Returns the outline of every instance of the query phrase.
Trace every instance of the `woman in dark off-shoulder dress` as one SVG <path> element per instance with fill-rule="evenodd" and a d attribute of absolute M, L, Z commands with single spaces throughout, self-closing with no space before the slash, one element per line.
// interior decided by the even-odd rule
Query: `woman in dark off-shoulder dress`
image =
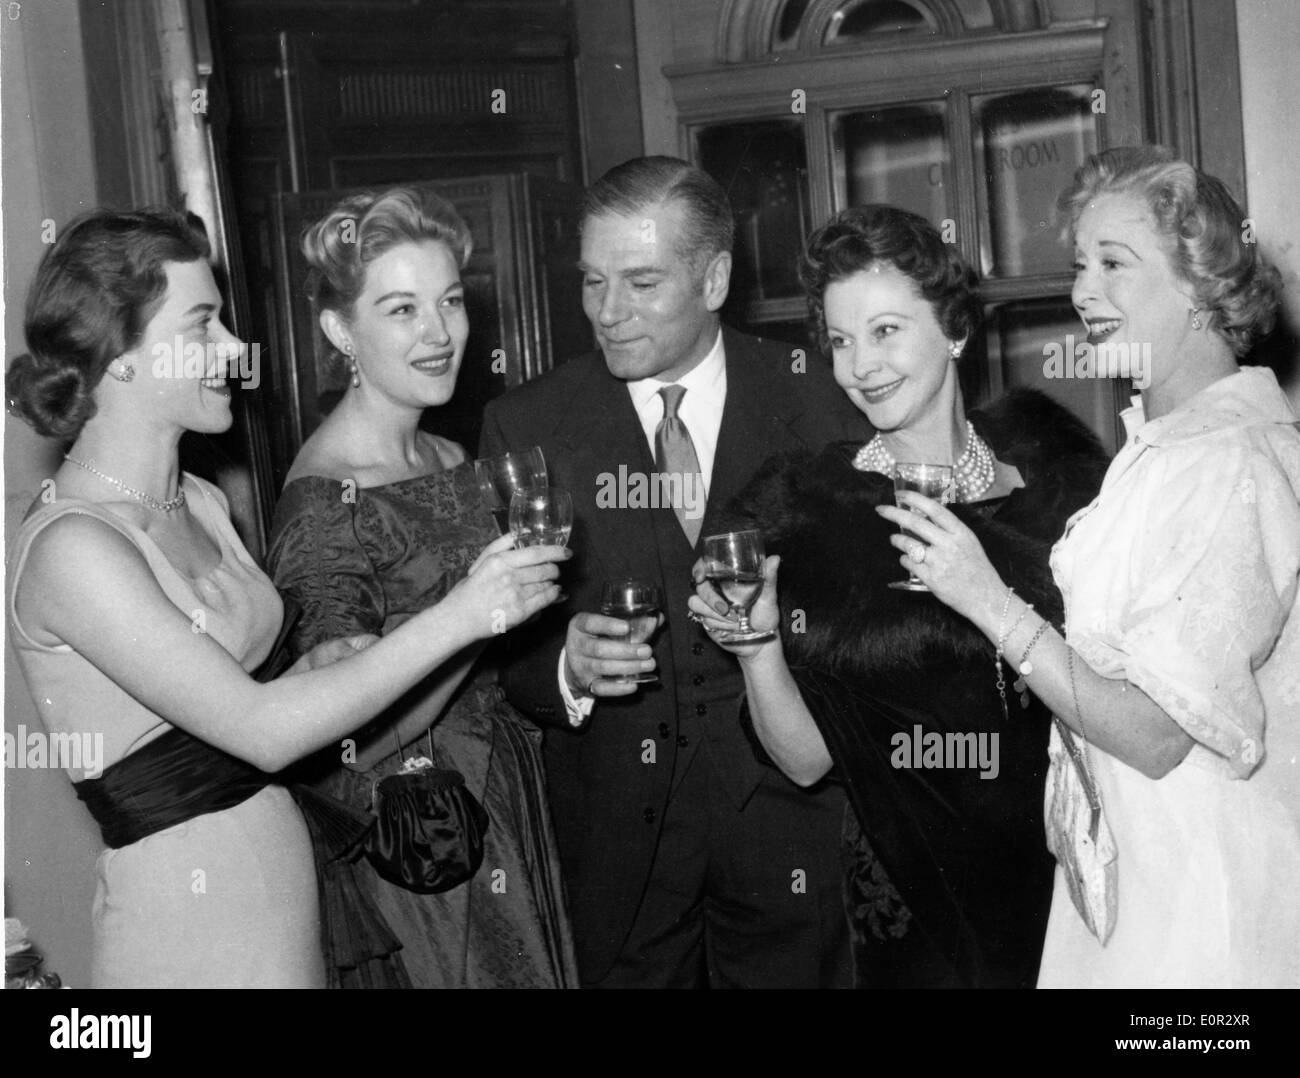
<path fill-rule="evenodd" d="M 313 297 L 326 336 L 350 368 L 350 387 L 296 459 L 276 512 L 269 561 L 273 580 L 304 609 L 291 641 L 298 651 L 344 631 L 386 634 L 417 613 L 439 602 L 485 551 L 508 548 L 481 500 L 471 464 L 461 446 L 418 429 L 422 411 L 452 396 L 468 329 L 459 270 L 469 252 L 469 233 L 451 205 L 429 192 L 399 188 L 346 199 L 307 232 L 302 245 L 313 272 Z M 576 987 L 573 951 L 544 791 L 539 732 L 504 702 L 492 671 L 472 648 L 442 668 L 355 736 L 355 752 L 335 747 L 299 768 L 297 778 L 359 811 L 369 811 L 378 779 L 398 772 L 405 757 L 430 756 L 437 767 L 459 771 L 490 817 L 482 866 L 469 881 L 440 894 L 415 894 L 383 879 L 363 860 L 352 875 L 400 945 L 400 952 L 372 940 L 370 955 L 353 955 L 335 974 L 343 987 L 400 983 L 403 972 L 414 987 Z"/>

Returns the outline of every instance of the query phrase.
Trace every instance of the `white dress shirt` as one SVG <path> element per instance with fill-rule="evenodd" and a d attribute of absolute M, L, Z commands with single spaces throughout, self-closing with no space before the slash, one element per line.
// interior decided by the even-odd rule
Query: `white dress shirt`
<path fill-rule="evenodd" d="M 627 390 L 642 426 L 653 460 L 655 449 L 655 432 L 664 415 L 664 402 L 659 392 L 666 385 L 677 384 L 685 389 L 677 414 L 690 434 L 700 466 L 706 497 L 710 486 L 725 401 L 727 381 L 722 335 L 720 328 L 713 346 L 699 364 L 673 383 L 651 377 L 627 383 Z M 567 652 L 563 648 L 559 656 L 558 681 L 569 724 L 576 728 L 584 724 L 594 706 L 595 698 L 589 695 L 573 696 L 566 675 Z"/>

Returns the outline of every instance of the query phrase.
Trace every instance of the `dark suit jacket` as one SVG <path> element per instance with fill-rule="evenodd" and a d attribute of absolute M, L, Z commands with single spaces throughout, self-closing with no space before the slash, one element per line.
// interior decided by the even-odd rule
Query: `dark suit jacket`
<path fill-rule="evenodd" d="M 552 484 L 570 490 L 574 502 L 573 559 L 562 571 L 567 600 L 507 639 L 503 684 L 512 703 L 549 729 L 545 744 L 550 795 L 585 981 L 599 978 L 612 965 L 632 924 L 652 863 L 657 837 L 674 776 L 703 740 L 735 806 L 741 808 L 766 773 L 746 743 L 739 721 L 740 676 L 735 662 L 686 619 L 692 553 L 671 509 L 599 507 L 596 496 L 625 465 L 629 472 L 654 472 L 654 459 L 624 382 L 612 376 L 599 351 L 575 359 L 487 405 L 481 450 L 485 456 L 537 445 L 543 450 Z M 727 391 L 702 535 L 725 529 L 727 505 L 771 454 L 853 438 L 865 441 L 871 428 L 834 382 L 824 359 L 782 344 L 761 341 L 724 328 Z M 599 700 L 585 729 L 570 730 L 557 683 L 558 660 L 570 618 L 578 612 L 599 610 L 601 582 L 630 575 L 662 580 L 667 624 L 653 641 L 661 683 L 616 700 Z"/>

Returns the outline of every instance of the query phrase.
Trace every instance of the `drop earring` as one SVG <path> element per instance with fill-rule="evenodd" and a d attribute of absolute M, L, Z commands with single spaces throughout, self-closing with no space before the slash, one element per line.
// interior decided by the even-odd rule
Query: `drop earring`
<path fill-rule="evenodd" d="M 359 366 L 350 345 L 343 350 L 349 359 L 350 363 L 351 383 L 354 388 L 360 388 Z"/>
<path fill-rule="evenodd" d="M 961 356 L 963 349 L 963 345 L 961 342 L 951 341 L 948 350 L 951 359 L 956 360 Z"/>
<path fill-rule="evenodd" d="M 1202 329 L 1202 322 L 1200 316 L 1200 308 L 1191 308 L 1191 328 L 1198 331 Z"/>

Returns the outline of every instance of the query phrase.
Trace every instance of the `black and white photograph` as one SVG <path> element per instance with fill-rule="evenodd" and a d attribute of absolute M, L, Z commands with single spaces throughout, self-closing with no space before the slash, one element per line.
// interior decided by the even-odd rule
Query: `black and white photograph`
<path fill-rule="evenodd" d="M 1300 4 L 1291 0 L 0 0 L 5 397 L 4 908 L 7 988 L 68 991 L 28 998 L 21 1038 L 49 1059 L 104 1048 L 123 1058 L 177 1059 L 204 1027 L 174 989 L 870 989 L 875 1026 L 940 1042 L 977 1024 L 1006 1062 L 1040 1058 L 1033 1038 L 1068 1023 L 1081 1060 L 1283 1051 L 1280 997 L 1242 990 L 1300 987 Z M 326 995 L 317 1022 L 358 1015 L 400 1040 L 419 1004 Z M 258 997 L 220 996 L 215 1014 L 270 1021 Z"/>

